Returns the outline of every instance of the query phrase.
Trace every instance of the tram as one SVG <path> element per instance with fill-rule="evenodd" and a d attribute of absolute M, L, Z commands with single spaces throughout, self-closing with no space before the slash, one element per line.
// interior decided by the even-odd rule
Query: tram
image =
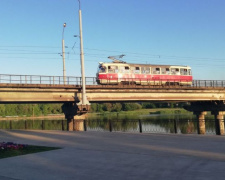
<path fill-rule="evenodd" d="M 96 76 L 96 80 L 98 84 L 111 85 L 115 84 L 116 85 L 120 84 L 127 85 L 169 85 L 191 86 L 193 78 L 192 76 L 191 67 L 187 66 L 173 65 L 164 65 L 142 64 L 135 64 L 127 63 L 123 61 L 116 60 L 110 63 L 99 62 L 98 70 Z"/>

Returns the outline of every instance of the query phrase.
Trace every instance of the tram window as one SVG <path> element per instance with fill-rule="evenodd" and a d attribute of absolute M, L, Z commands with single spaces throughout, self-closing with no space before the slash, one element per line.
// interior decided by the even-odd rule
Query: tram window
<path fill-rule="evenodd" d="M 171 74 L 175 75 L 179 75 L 180 73 L 179 72 L 179 68 L 171 68 Z"/>
<path fill-rule="evenodd" d="M 166 68 L 166 74 L 170 74 L 170 69 L 168 68 Z"/>
<path fill-rule="evenodd" d="M 185 69 L 181 68 L 180 70 L 180 74 L 183 75 L 187 75 L 187 69 Z"/>
<path fill-rule="evenodd" d="M 141 74 L 145 74 L 145 67 L 141 67 Z"/>
<path fill-rule="evenodd" d="M 99 66 L 99 73 L 105 73 L 106 71 L 106 67 L 104 66 Z"/>
<path fill-rule="evenodd" d="M 150 74 L 150 67 L 141 67 L 141 73 L 144 74 Z"/>
<path fill-rule="evenodd" d="M 118 73 L 118 67 L 116 66 L 108 66 L 108 73 Z"/>
<path fill-rule="evenodd" d="M 161 68 L 161 72 L 162 74 L 166 74 L 166 68 Z"/>
<path fill-rule="evenodd" d="M 145 73 L 148 74 L 150 74 L 150 67 L 146 67 Z"/>
<path fill-rule="evenodd" d="M 188 73 L 186 74 L 191 75 L 191 69 L 188 69 Z"/>
<path fill-rule="evenodd" d="M 140 74 L 140 68 L 139 67 L 135 67 L 135 72 L 134 73 L 136 74 Z"/>
<path fill-rule="evenodd" d="M 180 69 L 176 68 L 176 75 L 180 75 L 179 70 Z"/>
<path fill-rule="evenodd" d="M 125 70 L 124 73 L 130 73 L 130 68 L 127 66 L 125 66 Z"/>
<path fill-rule="evenodd" d="M 160 74 L 160 68 L 152 68 L 152 73 L 155 74 Z"/>

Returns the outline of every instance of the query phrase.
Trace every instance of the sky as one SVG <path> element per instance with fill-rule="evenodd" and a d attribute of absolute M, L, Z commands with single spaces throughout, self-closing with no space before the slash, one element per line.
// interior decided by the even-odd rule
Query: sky
<path fill-rule="evenodd" d="M 225 0 L 80 0 L 82 13 L 85 72 L 87 77 L 95 77 L 99 62 L 110 62 L 109 56 L 114 56 L 125 54 L 122 60 L 129 63 L 152 64 L 185 65 L 191 66 L 193 74 L 193 78 L 197 80 L 225 80 L 225 22 Z M 79 14 L 78 16 L 79 5 L 78 0 L 0 0 L 0 21 L 1 25 L 0 32 L 0 74 L 34 75 L 63 76 L 62 47 L 62 40 L 63 24 L 68 23 L 64 30 L 64 37 L 66 49 L 66 76 L 80 76 L 80 38 L 73 35 L 79 35 Z"/>

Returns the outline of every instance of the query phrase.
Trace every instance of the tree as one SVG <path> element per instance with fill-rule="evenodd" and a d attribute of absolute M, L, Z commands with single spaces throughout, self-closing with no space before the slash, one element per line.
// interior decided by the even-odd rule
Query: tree
<path fill-rule="evenodd" d="M 124 111 L 130 111 L 138 109 L 141 109 L 142 107 L 140 104 L 136 103 L 123 103 L 122 108 Z"/>
<path fill-rule="evenodd" d="M 144 103 L 142 103 L 142 108 L 145 109 L 149 109 L 156 108 L 155 104 L 146 102 Z"/>
<path fill-rule="evenodd" d="M 0 116 L 5 116 L 5 105 L 4 104 L 0 104 Z"/>

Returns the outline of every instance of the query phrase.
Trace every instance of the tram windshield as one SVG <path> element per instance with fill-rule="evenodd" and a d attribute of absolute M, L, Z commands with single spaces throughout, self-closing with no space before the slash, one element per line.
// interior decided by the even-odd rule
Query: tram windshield
<path fill-rule="evenodd" d="M 188 75 L 192 75 L 192 73 L 191 69 L 188 69 Z"/>
<path fill-rule="evenodd" d="M 101 65 L 99 65 L 98 72 L 99 73 L 106 73 L 106 67 Z"/>

